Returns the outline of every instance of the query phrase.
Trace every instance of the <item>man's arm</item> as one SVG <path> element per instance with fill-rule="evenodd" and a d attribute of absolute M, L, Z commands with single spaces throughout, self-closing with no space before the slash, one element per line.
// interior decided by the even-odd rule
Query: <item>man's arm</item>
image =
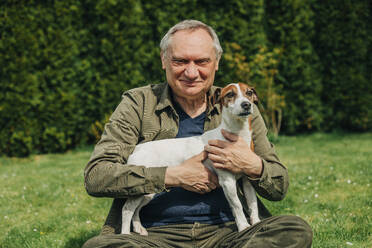
<path fill-rule="evenodd" d="M 84 171 L 85 181 L 85 186 L 88 193 L 93 196 L 106 197 L 124 198 L 135 195 L 161 192 L 165 189 L 164 180 L 166 167 L 146 168 L 143 166 L 134 166 L 126 164 L 127 159 L 134 149 L 135 146 L 138 142 L 141 125 L 143 98 L 132 92 L 126 92 L 123 96 L 122 100 L 110 118 L 110 122 L 106 125 L 100 141 L 98 142 Z"/>

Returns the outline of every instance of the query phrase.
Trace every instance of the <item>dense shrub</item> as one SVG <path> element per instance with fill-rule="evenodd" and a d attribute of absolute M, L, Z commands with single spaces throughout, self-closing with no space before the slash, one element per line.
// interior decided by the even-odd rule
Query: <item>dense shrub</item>
<path fill-rule="evenodd" d="M 309 1 L 287 0 L 266 1 L 266 24 L 268 38 L 274 46 L 281 47 L 283 54 L 279 61 L 280 83 L 283 87 L 283 91 L 286 101 L 286 108 L 283 113 L 284 117 L 283 128 L 286 132 L 291 133 L 307 130 L 319 129 L 322 119 L 322 105 L 320 100 L 322 87 L 321 80 L 321 76 L 319 72 L 319 59 L 313 48 L 311 40 L 314 34 L 314 14 L 311 8 Z"/>
<path fill-rule="evenodd" d="M 0 44 L 2 73 L 0 87 L 1 100 L 0 115 L 1 136 L 0 147 L 1 152 L 10 155 L 27 155 L 32 150 L 43 152 L 52 152 L 64 150 L 79 143 L 84 136 L 82 126 L 88 120 L 84 115 L 78 116 L 77 113 L 82 113 L 80 106 L 84 104 L 91 104 L 84 99 L 91 94 L 81 91 L 79 83 L 89 73 L 90 67 L 89 60 L 84 60 L 83 53 L 84 42 L 89 39 L 87 32 L 80 23 L 82 11 L 80 5 L 73 5 L 74 1 L 62 1 L 54 3 L 37 4 L 31 0 L 26 3 L 9 1 L 9 5 L 1 7 L 2 40 Z"/>
<path fill-rule="evenodd" d="M 237 43 L 228 43 L 225 52 L 224 58 L 228 63 L 230 72 L 237 78 L 254 87 L 256 92 L 258 92 L 259 104 L 260 111 L 264 119 L 269 130 L 270 130 L 274 137 L 277 137 L 280 131 L 282 122 L 282 114 L 285 107 L 285 102 L 284 95 L 281 94 L 283 85 L 275 81 L 278 76 L 278 70 L 279 58 L 281 54 L 281 50 L 278 47 L 270 51 L 263 45 L 256 54 L 247 61 L 242 49 Z"/>
<path fill-rule="evenodd" d="M 325 128 L 329 129 L 337 127 L 350 130 L 370 130 L 372 126 L 372 61 L 371 57 L 372 51 L 372 20 L 371 11 L 372 2 L 367 0 L 361 1 L 324 1 L 318 0 L 313 5 L 315 15 L 316 13 L 315 24 L 316 34 L 312 40 L 313 44 L 322 64 L 321 73 L 323 77 L 322 82 L 323 82 L 322 101 L 328 107 L 324 109 L 324 118 Z"/>
<path fill-rule="evenodd" d="M 94 142 L 97 135 L 93 130 L 102 127 L 102 123 L 117 105 L 124 90 L 150 83 L 157 83 L 165 80 L 160 61 L 158 43 L 169 27 L 183 19 L 198 19 L 211 25 L 216 29 L 224 49 L 228 50 L 227 44 L 236 43 L 241 47 L 242 63 L 248 63 L 258 56 L 262 46 L 273 52 L 277 47 L 281 52 L 278 61 L 278 73 L 274 83 L 279 95 L 284 95 L 286 104 L 283 110 L 283 131 L 289 133 L 300 131 L 339 128 L 366 130 L 371 129 L 371 75 L 368 70 L 372 63 L 368 56 L 371 52 L 371 5 L 366 1 L 325 1 L 274 0 L 270 1 L 258 0 L 207 1 L 197 0 L 169 1 L 108 0 L 22 1 L 9 0 L 1 2 L 0 15 L 1 38 L 0 43 L 0 64 L 1 68 L 0 87 L 0 154 L 15 156 L 25 156 L 33 152 L 39 153 L 64 151 L 78 145 Z M 228 82 L 245 81 L 231 67 L 234 63 L 223 57 L 216 78 L 216 85 L 223 85 Z"/>

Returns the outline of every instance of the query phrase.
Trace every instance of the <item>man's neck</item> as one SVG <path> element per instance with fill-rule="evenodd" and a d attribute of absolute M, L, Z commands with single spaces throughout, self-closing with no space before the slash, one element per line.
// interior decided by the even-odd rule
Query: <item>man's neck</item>
<path fill-rule="evenodd" d="M 181 97 L 175 96 L 174 95 L 174 100 L 180 105 L 184 112 L 188 114 L 191 118 L 194 118 L 198 116 L 204 112 L 206 110 L 207 106 L 206 95 L 193 99 L 189 99 Z"/>

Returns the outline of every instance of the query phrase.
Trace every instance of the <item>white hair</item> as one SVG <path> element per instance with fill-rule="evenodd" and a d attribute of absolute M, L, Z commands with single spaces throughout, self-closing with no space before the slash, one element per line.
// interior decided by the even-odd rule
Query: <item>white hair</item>
<path fill-rule="evenodd" d="M 202 22 L 195 20 L 185 20 L 170 28 L 160 42 L 161 54 L 163 58 L 166 58 L 169 47 L 171 43 L 171 39 L 172 35 L 178 31 L 183 30 L 190 30 L 203 29 L 207 31 L 211 37 L 213 41 L 213 44 L 215 49 L 217 61 L 218 60 L 220 59 L 223 52 L 223 50 L 221 46 L 217 35 L 213 28 L 207 25 Z"/>

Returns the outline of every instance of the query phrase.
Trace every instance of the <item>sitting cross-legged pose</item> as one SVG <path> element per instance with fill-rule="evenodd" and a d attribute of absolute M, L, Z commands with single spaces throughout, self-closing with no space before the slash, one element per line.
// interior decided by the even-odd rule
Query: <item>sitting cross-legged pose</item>
<path fill-rule="evenodd" d="M 166 75 L 166 82 L 129 90 L 123 94 L 123 98 L 106 125 L 100 141 L 96 145 L 84 173 L 86 191 L 92 196 L 113 198 L 113 203 L 100 235 L 89 239 L 82 247 L 230 247 L 272 247 L 301 248 L 312 247 L 312 229 L 302 218 L 295 216 L 272 216 L 257 197 L 258 214 L 260 221 L 252 225 L 244 225 L 238 229 L 233 212 L 221 186 L 218 176 L 203 163 L 207 158 L 213 168 L 240 176 L 236 183 L 238 196 L 241 202 L 245 219 L 250 220 L 252 212 L 244 198 L 243 181 L 249 182 L 260 197 L 273 201 L 282 200 L 286 194 L 289 182 L 287 170 L 276 155 L 273 145 L 267 140 L 267 130 L 258 109 L 254 104 L 250 124 L 254 148 L 242 137 L 223 128 L 220 131 L 224 139 L 211 139 L 201 152 L 173 166 L 162 164 L 149 167 L 144 165 L 128 163 L 128 159 L 137 145 L 157 140 L 198 136 L 219 126 L 223 115 L 220 104 L 214 104 L 213 100 L 218 87 L 213 86 L 215 74 L 218 69 L 222 51 L 217 35 L 211 27 L 199 21 L 193 20 L 184 20 L 171 28 L 160 42 L 162 66 Z M 122 235 L 122 211 L 126 200 L 151 194 L 155 195 L 141 210 L 138 214 L 147 235 L 138 234 L 138 229 Z M 166 147 L 161 151 L 157 151 L 159 157 L 175 149 Z"/>

